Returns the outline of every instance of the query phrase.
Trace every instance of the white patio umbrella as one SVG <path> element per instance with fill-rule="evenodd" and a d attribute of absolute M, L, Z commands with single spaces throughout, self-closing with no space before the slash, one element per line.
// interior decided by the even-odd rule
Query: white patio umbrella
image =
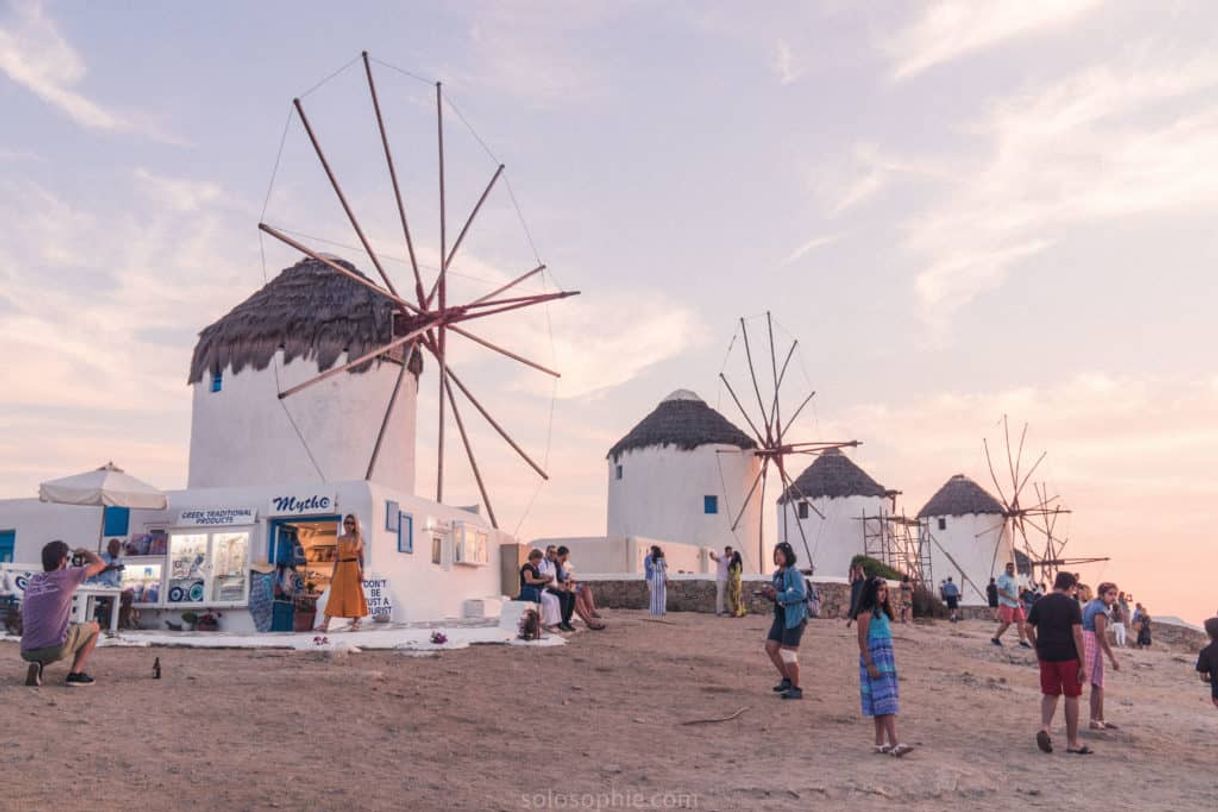
<path fill-rule="evenodd" d="M 125 473 L 111 462 L 104 466 L 92 471 L 42 483 L 39 489 L 39 497 L 41 501 L 61 504 L 102 507 L 102 515 L 99 526 L 98 544 L 100 549 L 104 528 L 105 506 L 141 509 L 165 509 L 167 505 L 166 495 L 154 487 Z"/>

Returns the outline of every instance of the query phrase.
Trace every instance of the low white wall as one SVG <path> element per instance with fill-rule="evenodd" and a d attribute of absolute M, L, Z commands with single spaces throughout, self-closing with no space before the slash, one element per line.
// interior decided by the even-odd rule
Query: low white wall
<path fill-rule="evenodd" d="M 702 574 L 714 571 L 709 555 L 710 548 L 666 540 L 634 536 L 618 537 L 558 537 L 535 539 L 526 546 L 544 550 L 547 545 L 566 546 L 570 549 L 570 562 L 580 578 L 590 574 L 617 573 L 642 574 L 645 570 L 643 562 L 652 545 L 660 545 L 668 561 L 669 572 L 672 576 L 680 572 Z"/>

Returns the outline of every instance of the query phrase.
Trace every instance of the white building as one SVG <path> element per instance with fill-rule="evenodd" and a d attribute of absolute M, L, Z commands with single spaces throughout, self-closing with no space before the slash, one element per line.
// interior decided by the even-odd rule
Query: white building
<path fill-rule="evenodd" d="M 978 484 L 962 474 L 957 474 L 941 487 L 916 516 L 924 521 L 923 534 L 928 533 L 932 567 L 936 579 L 941 581 L 950 575 L 960 588 L 963 604 L 986 605 L 985 589 L 991 578 L 1001 574 L 1007 561 L 1013 561 L 1015 555 L 1002 504 Z"/>
<path fill-rule="evenodd" d="M 806 540 L 818 577 L 847 577 L 851 558 L 864 553 L 863 516 L 877 517 L 887 508 L 894 493 L 884 488 L 838 449 L 829 449 L 815 459 L 779 498 L 777 504 L 777 522 L 778 538 L 791 544 L 801 558 L 807 555 L 803 545 Z"/>
<path fill-rule="evenodd" d="M 490 528 L 477 514 L 413 496 L 416 389 L 421 362 L 413 356 L 404 370 L 401 357 L 368 362 L 281 401 L 277 394 L 317 373 L 347 363 L 403 332 L 385 299 L 314 261 L 308 259 L 288 269 L 199 335 L 189 378 L 194 390 L 188 488 L 169 492 L 166 511 L 106 510 L 106 538 L 118 538 L 125 548 L 124 588 L 132 590 L 145 627 L 180 621 L 182 611 L 220 610 L 223 630 L 287 630 L 312 626 L 324 605 L 342 516 L 349 513 L 360 519 L 366 542 L 364 587 L 373 614 L 387 614 L 394 621 L 436 620 L 495 605 L 501 594 L 500 545 L 516 543 L 509 535 Z M 0 500 L 0 538 L 11 544 L 13 561 L 37 569 L 43 544 L 58 537 L 77 547 L 96 545 L 100 509 L 39 503 L 36 499 Z M 402 384 L 374 471 L 365 477 L 386 406 L 400 375 Z"/>
<path fill-rule="evenodd" d="M 756 442 L 689 390 L 679 390 L 669 395 L 608 452 L 608 538 L 643 537 L 712 548 L 718 551 L 729 544 L 742 553 L 747 571 L 758 571 L 758 539 L 761 502 L 757 493 L 750 499 L 735 532 L 731 527 L 759 471 L 759 462 L 753 453 Z"/>

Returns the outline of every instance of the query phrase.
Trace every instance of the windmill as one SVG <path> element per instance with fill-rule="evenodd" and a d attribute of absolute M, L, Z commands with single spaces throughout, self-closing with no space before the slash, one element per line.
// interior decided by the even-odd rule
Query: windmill
<path fill-rule="evenodd" d="M 388 357 L 402 358 L 401 369 L 387 403 L 364 478 L 371 479 L 411 359 L 424 350 L 436 360 L 438 375 L 438 403 L 436 501 L 443 502 L 445 475 L 445 434 L 450 410 L 491 525 L 499 526 L 468 435 L 454 387 L 514 452 L 544 480 L 549 476 L 492 415 L 449 364 L 450 344 L 458 337 L 557 379 L 559 373 L 485 338 L 470 328 L 472 322 L 575 295 L 577 290 L 528 295 L 506 295 L 522 283 L 543 273 L 547 267 L 541 263 L 490 291 L 468 301 L 454 302 L 449 298 L 448 275 L 482 207 L 504 176 L 505 165 L 499 163 L 453 240 L 447 215 L 444 148 L 446 99 L 440 82 L 435 82 L 436 153 L 438 160 L 438 272 L 427 285 L 417 253 L 416 235 L 411 230 L 372 69 L 372 61 L 366 51 L 360 54 L 379 138 L 412 273 L 412 292 L 401 293 L 385 269 L 384 256 L 374 249 L 336 177 L 300 98 L 293 99 L 293 109 L 345 216 L 378 275 L 379 283 L 290 236 L 287 229 L 260 222 L 259 230 L 385 298 L 395 307 L 392 334 L 382 345 L 342 365 L 335 366 L 278 394 L 281 401 L 328 378 Z"/>
<path fill-rule="evenodd" d="M 1010 538 L 1013 552 L 1021 546 L 1021 552 L 1029 559 L 1033 579 L 1037 567 L 1050 582 L 1062 566 L 1107 561 L 1107 557 L 1063 558 L 1062 551 L 1069 540 L 1057 535 L 1056 528 L 1059 518 L 1072 512 L 1061 505 L 1060 496 L 1052 493 L 1046 484 L 1032 482 L 1032 491 L 1035 501 L 1026 507 L 1021 501 L 1026 489 L 1048 452 L 1042 452 L 1025 472 L 1023 468 L 1023 453 L 1029 424 L 1024 423 L 1014 454 L 1012 450 L 1008 416 L 1004 415 L 1002 420 L 1007 470 L 1010 481 L 1005 491 L 994 466 L 988 439 L 982 438 L 988 469 L 1003 509 L 1003 519 L 1001 523 L 977 534 L 978 539 L 998 528 L 1002 528 L 994 555 L 996 561 L 1002 538 Z M 1034 532 L 1029 535 L 1029 526 Z"/>
<path fill-rule="evenodd" d="M 749 453 L 761 458 L 761 464 L 731 524 L 731 531 L 736 532 L 750 503 L 760 486 L 758 532 L 759 565 L 764 569 L 764 524 L 768 468 L 773 464 L 785 492 L 792 492 L 823 518 L 811 501 L 806 499 L 787 471 L 786 458 L 792 456 L 815 456 L 828 450 L 861 445 L 860 441 L 817 441 L 791 442 L 788 437 L 792 427 L 815 394 L 813 390 L 801 399 L 798 405 L 785 419 L 782 412 L 782 387 L 799 342 L 793 339 L 780 368 L 777 359 L 772 316 L 768 310 L 765 317 L 771 372 L 768 397 L 764 397 L 754 361 L 746 319 L 738 319 L 739 329 L 729 346 L 728 355 L 729 360 L 737 338 L 741 339 L 751 385 L 759 409 L 753 414 L 746 408 L 723 370 L 719 374 L 720 380 L 757 441 L 757 449 L 718 452 L 723 453 Z M 811 549 L 801 523 L 796 521 L 809 565 L 812 561 Z"/>

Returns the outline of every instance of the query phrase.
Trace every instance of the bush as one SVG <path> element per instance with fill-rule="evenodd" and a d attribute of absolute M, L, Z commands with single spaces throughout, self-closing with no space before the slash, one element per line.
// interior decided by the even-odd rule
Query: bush
<path fill-rule="evenodd" d="M 930 589 L 923 585 L 914 587 L 912 601 L 913 617 L 946 618 L 948 614 L 946 606 L 940 598 Z"/>
<path fill-rule="evenodd" d="M 851 566 L 863 565 L 865 574 L 869 577 L 879 576 L 886 579 L 899 581 L 904 576 L 901 572 L 875 559 L 861 555 L 855 555 L 851 561 Z"/>

